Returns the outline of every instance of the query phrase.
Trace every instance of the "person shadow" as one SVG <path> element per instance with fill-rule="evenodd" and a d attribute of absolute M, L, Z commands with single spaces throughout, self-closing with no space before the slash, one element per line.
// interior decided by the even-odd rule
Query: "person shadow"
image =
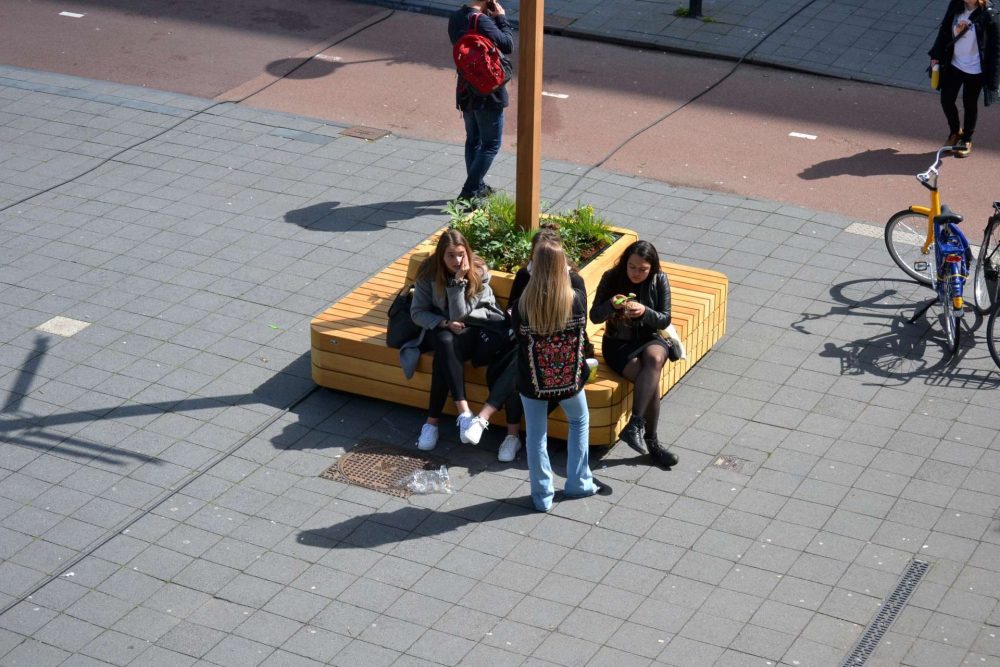
<path fill-rule="evenodd" d="M 358 548 L 373 549 L 423 537 L 435 536 L 472 529 L 477 524 L 539 514 L 532 508 L 530 497 L 486 501 L 471 505 L 465 504 L 446 511 L 429 507 L 407 505 L 388 512 L 378 512 L 350 517 L 339 523 L 319 528 L 301 530 L 296 537 L 297 544 L 327 549 L 351 549 Z"/>
<path fill-rule="evenodd" d="M 845 175 L 862 177 L 892 175 L 911 175 L 923 171 L 933 158 L 934 153 L 900 153 L 892 147 L 874 150 L 869 150 L 854 154 L 817 163 L 801 171 L 798 176 L 804 180 L 818 180 Z"/>
<path fill-rule="evenodd" d="M 447 201 L 442 199 L 421 201 L 410 200 L 385 202 L 359 206 L 342 206 L 340 202 L 333 201 L 316 203 L 306 207 L 289 211 L 284 216 L 284 220 L 310 230 L 326 232 L 342 232 L 354 229 L 360 225 L 385 228 L 426 215 L 440 215 Z"/>

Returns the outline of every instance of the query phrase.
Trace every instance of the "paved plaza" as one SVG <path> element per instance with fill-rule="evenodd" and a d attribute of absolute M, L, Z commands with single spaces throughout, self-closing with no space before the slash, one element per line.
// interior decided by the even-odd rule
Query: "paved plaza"
<path fill-rule="evenodd" d="M 654 243 L 667 259 L 724 272 L 731 281 L 726 337 L 664 398 L 660 440 L 673 444 L 682 462 L 670 473 L 648 466 L 624 446 L 594 454 L 594 471 L 615 486 L 613 496 L 559 502 L 548 516 L 530 510 L 525 462 L 496 463 L 501 428 L 488 432 L 479 447 L 460 445 L 453 425 L 445 425 L 437 452 L 446 458 L 457 493 L 400 499 L 322 478 L 318 475 L 365 437 L 411 448 L 424 416 L 416 410 L 318 388 L 310 381 L 309 320 L 448 221 L 441 210 L 465 175 L 460 147 L 390 135 L 372 142 L 353 138 L 331 123 L 139 88 L 0 65 L 0 665 L 344 665 L 781 665 L 840 666 L 914 562 L 920 572 L 892 627 L 873 641 L 868 665 L 1000 665 L 1000 523 L 1000 440 L 995 403 L 1000 376 L 985 349 L 981 321 L 968 313 L 963 345 L 955 359 L 944 353 L 942 328 L 931 316 L 906 323 L 930 292 L 904 280 L 886 254 L 877 221 L 853 220 L 773 202 L 684 188 L 565 163 L 542 162 L 542 198 L 556 210 L 584 202 Z M 515 156 L 503 152 L 492 172 L 493 185 L 512 191 Z"/>
<path fill-rule="evenodd" d="M 921 90 L 928 88 L 927 53 L 948 3 L 942 0 L 703 0 L 701 20 L 678 15 L 678 10 L 688 10 L 691 0 L 544 0 L 545 26 L 550 32 L 586 39 L 593 39 L 640 47 L 719 57 L 843 78 Z M 375 5 L 444 14 L 456 6 L 449 0 L 365 0 Z M 519 14 L 520 0 L 502 3 L 515 22 Z"/>

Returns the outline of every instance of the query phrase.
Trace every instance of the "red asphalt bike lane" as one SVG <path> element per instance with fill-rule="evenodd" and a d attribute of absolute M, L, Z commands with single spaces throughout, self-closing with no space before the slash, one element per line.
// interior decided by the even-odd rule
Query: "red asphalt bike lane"
<path fill-rule="evenodd" d="M 895 210 L 927 202 L 927 193 L 912 176 L 926 168 L 947 131 L 936 95 L 732 63 L 551 36 L 545 36 L 542 111 L 542 156 L 602 168 L 675 184 L 775 200 L 859 219 L 880 227 Z M 187 3 L 165 0 L 95 0 L 57 4 L 48 0 L 7 0 L 0 8 L 0 62 L 15 65 L 230 100 L 261 108 L 290 112 L 346 124 L 379 127 L 403 136 L 461 144 L 465 136 L 460 116 L 454 108 L 454 73 L 444 18 L 330 0 L 254 0 Z M 975 244 L 995 198 L 999 200 L 1000 122 L 993 109 L 981 109 L 973 155 L 945 161 L 940 182 L 944 201 L 967 217 L 966 230 Z M 510 85 L 512 104 L 506 116 L 504 151 L 516 150 L 516 80 Z M 82 19 L 59 16 L 62 11 L 83 13 Z"/>

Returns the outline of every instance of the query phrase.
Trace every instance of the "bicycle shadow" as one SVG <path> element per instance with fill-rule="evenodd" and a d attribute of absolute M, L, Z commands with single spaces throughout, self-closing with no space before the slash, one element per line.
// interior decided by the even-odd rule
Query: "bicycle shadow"
<path fill-rule="evenodd" d="M 940 319 L 933 307 L 914 323 L 910 319 L 934 296 L 930 290 L 914 282 L 901 279 L 858 279 L 831 286 L 829 293 L 835 304 L 825 313 L 803 313 L 802 318 L 791 325 L 793 329 L 807 335 L 812 335 L 807 323 L 832 318 L 869 318 L 862 326 L 879 328 L 879 332 L 871 336 L 859 336 L 840 344 L 826 341 L 818 356 L 839 360 L 841 376 L 869 376 L 882 379 L 877 383 L 882 386 L 903 386 L 917 379 L 931 385 L 961 388 L 1000 388 L 1000 375 L 989 356 L 984 354 L 987 365 L 969 356 L 977 347 L 976 333 L 982 329 L 983 317 L 968 311 L 962 321 L 962 335 L 959 348 L 954 355 L 949 354 Z M 894 385 L 887 384 L 885 380 L 894 381 Z"/>
<path fill-rule="evenodd" d="M 901 154 L 892 147 L 874 150 L 869 150 L 849 156 L 828 160 L 809 166 L 798 174 L 802 180 L 817 180 L 845 175 L 864 177 L 892 175 L 910 175 L 923 171 L 928 163 L 935 155 L 934 151 L 912 154 Z"/>

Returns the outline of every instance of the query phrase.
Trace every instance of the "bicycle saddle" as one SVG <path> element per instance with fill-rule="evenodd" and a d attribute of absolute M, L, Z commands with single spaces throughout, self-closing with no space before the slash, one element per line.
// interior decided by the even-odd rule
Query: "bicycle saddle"
<path fill-rule="evenodd" d="M 963 218 L 960 214 L 954 213 L 946 204 L 942 204 L 941 209 L 941 213 L 935 217 L 935 222 L 939 224 L 958 224 L 962 222 Z"/>

